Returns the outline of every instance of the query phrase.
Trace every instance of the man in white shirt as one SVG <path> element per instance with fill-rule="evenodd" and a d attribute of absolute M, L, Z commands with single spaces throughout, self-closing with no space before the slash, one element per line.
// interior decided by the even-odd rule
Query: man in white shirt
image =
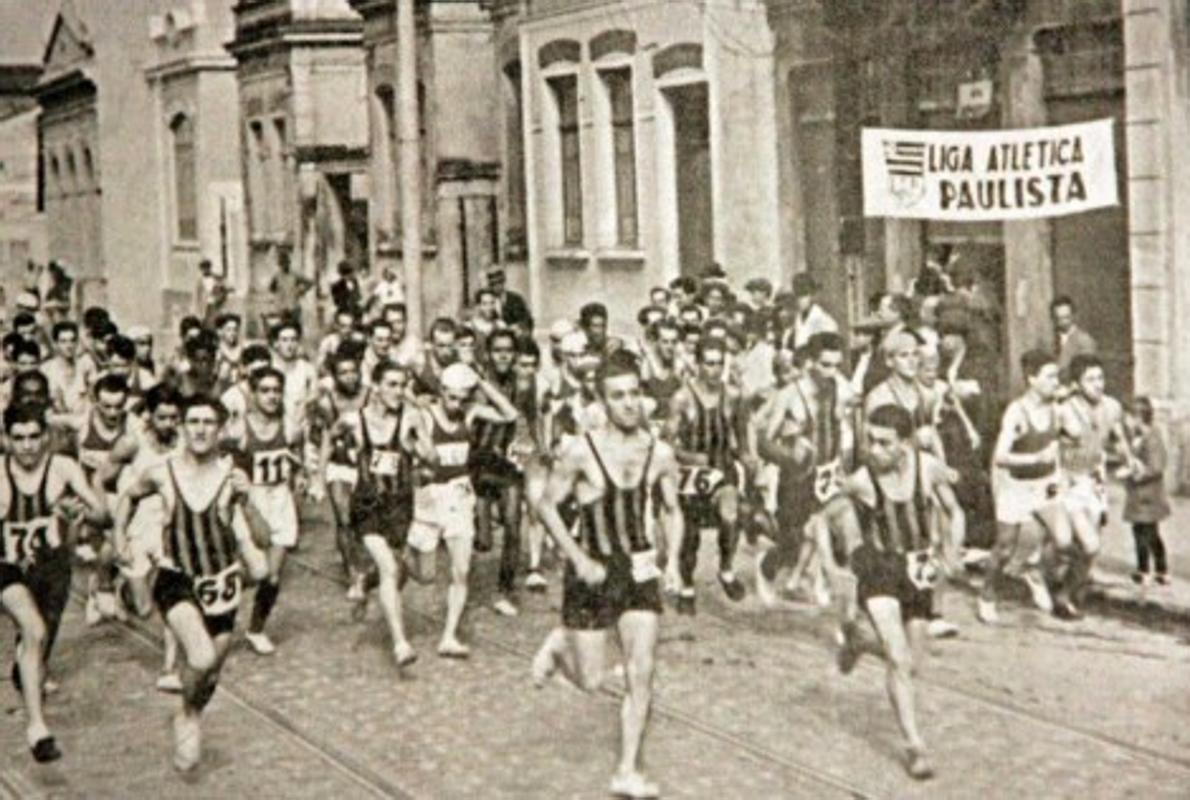
<path fill-rule="evenodd" d="M 812 336 L 818 333 L 839 333 L 838 323 L 816 302 L 816 296 L 819 288 L 815 280 L 807 273 L 799 273 L 793 279 L 792 288 L 797 304 L 797 314 L 791 328 L 786 332 L 783 343 L 785 349 L 801 349 L 807 344 Z"/>

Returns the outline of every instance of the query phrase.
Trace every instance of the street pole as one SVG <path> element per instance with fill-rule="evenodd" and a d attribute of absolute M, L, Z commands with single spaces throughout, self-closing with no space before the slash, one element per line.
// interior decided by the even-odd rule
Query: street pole
<path fill-rule="evenodd" d="M 421 258 L 422 254 L 421 215 L 420 123 L 419 119 L 416 42 L 415 0 L 397 0 L 397 116 L 399 158 L 400 210 L 402 229 L 402 255 L 409 329 L 417 335 L 423 335 Z"/>

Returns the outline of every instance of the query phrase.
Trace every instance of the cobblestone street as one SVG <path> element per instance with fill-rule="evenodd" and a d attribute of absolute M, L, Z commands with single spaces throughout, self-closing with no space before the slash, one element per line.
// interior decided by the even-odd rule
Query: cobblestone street
<path fill-rule="evenodd" d="M 177 701 L 155 692 L 157 622 L 133 630 L 113 625 L 84 629 L 78 607 L 69 614 L 54 667 L 63 689 L 49 701 L 49 715 L 67 756 L 51 768 L 35 768 L 24 749 L 17 695 L 7 686 L 0 792 L 22 797 L 337 797 L 516 798 L 602 797 L 614 758 L 617 714 L 616 687 L 592 698 L 556 685 L 535 691 L 527 678 L 530 655 L 557 615 L 557 596 L 526 597 L 524 613 L 515 620 L 498 617 L 484 605 L 494 580 L 494 558 L 481 556 L 465 632 L 475 648 L 470 662 L 445 662 L 434 655 L 444 587 L 407 588 L 412 636 L 422 658 L 401 677 L 393 667 L 376 607 L 363 625 L 350 622 L 326 525 L 316 520 L 293 561 L 272 627 L 280 652 L 266 660 L 237 645 L 206 719 L 207 756 L 197 774 L 183 781 L 171 770 L 168 718 Z M 1157 632 L 1098 616 L 1068 626 L 1011 606 L 1000 629 L 977 627 L 966 594 L 947 595 L 946 613 L 963 627 L 960 639 L 932 643 L 922 670 L 921 719 L 940 771 L 933 783 L 913 784 L 901 770 L 898 731 L 884 695 L 882 666 L 873 657 L 847 678 L 836 673 L 824 614 L 803 606 L 762 614 L 752 600 L 727 608 L 707 570 L 698 617 L 664 617 L 655 712 L 646 758 L 668 797 L 1184 797 L 1190 784 L 1190 741 L 1183 724 L 1190 707 L 1190 656 L 1185 635 Z M 705 536 L 702 564 L 714 564 L 712 537 Z"/>

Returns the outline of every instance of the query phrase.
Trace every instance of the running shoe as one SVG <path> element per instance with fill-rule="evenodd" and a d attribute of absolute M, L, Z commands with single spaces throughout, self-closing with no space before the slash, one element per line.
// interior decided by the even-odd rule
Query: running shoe
<path fill-rule="evenodd" d="M 772 582 L 767 579 L 764 575 L 762 567 L 764 552 L 757 554 L 756 563 L 756 587 L 757 595 L 762 605 L 770 608 L 776 606 L 778 601 L 776 590 Z"/>
<path fill-rule="evenodd" d="M 437 650 L 438 655 L 443 658 L 456 659 L 464 660 L 470 658 L 470 649 L 465 645 L 455 640 L 441 642 Z"/>
<path fill-rule="evenodd" d="M 1166 586 L 1171 584 L 1171 578 L 1167 574 L 1163 573 L 1159 573 L 1156 577 L 1156 582 L 1161 585 Z"/>
<path fill-rule="evenodd" d="M 746 595 L 746 591 L 744 586 L 733 572 L 720 572 L 718 576 L 719 581 L 727 597 L 734 602 L 740 602 Z"/>
<path fill-rule="evenodd" d="M 1028 587 L 1034 604 L 1040 610 L 1050 614 L 1054 609 L 1054 603 L 1044 578 L 1033 570 L 1027 570 L 1022 574 L 1022 578 Z"/>
<path fill-rule="evenodd" d="M 201 757 L 201 727 L 198 715 L 190 716 L 179 710 L 174 717 L 173 728 L 175 747 L 173 762 L 176 769 L 181 772 L 189 772 L 197 765 Z"/>
<path fill-rule="evenodd" d="M 498 614 L 505 617 L 517 617 L 519 612 L 517 608 L 507 596 L 500 596 L 492 605 L 493 610 Z"/>
<path fill-rule="evenodd" d="M 1083 614 L 1069 599 L 1059 599 L 1054 606 L 1053 613 L 1056 618 L 1068 621 L 1075 621 L 1083 618 Z"/>
<path fill-rule="evenodd" d="M 547 590 L 548 582 L 538 569 L 531 569 L 525 579 L 524 583 L 526 590 L 535 593 L 543 593 Z"/>
<path fill-rule="evenodd" d="M 695 616 L 696 611 L 696 604 L 695 593 L 692 588 L 685 588 L 680 591 L 676 601 L 676 608 L 679 615 Z"/>
<path fill-rule="evenodd" d="M 842 674 L 846 675 L 853 671 L 862 654 L 858 639 L 858 628 L 854 622 L 849 622 L 842 625 L 836 633 L 836 640 L 839 647 L 836 655 L 838 668 Z"/>
<path fill-rule="evenodd" d="M 1000 622 L 995 601 L 991 601 L 980 598 L 977 603 L 977 617 L 982 623 L 990 625 L 995 625 Z"/>
<path fill-rule="evenodd" d="M 918 748 L 908 748 L 907 769 L 908 773 L 913 779 L 921 781 L 928 780 L 934 777 L 935 772 L 924 751 Z"/>
<path fill-rule="evenodd" d="M 936 639 L 954 638 L 958 636 L 960 631 L 957 625 L 940 617 L 929 620 L 927 628 L 928 634 L 931 638 Z"/>
<path fill-rule="evenodd" d="M 413 664 L 417 659 L 417 655 L 411 644 L 407 641 L 403 641 L 397 643 L 394 647 L 394 655 L 398 668 L 402 668 Z"/>
<path fill-rule="evenodd" d="M 53 736 L 44 736 L 31 746 L 31 750 L 34 760 L 40 764 L 49 763 L 57 760 L 61 758 L 62 754 Z"/>
<path fill-rule="evenodd" d="M 160 675 L 156 682 L 156 690 L 166 693 L 179 693 L 183 690 L 182 682 L 178 674 L 171 672 Z"/>
<path fill-rule="evenodd" d="M 258 633 L 246 632 L 245 637 L 251 647 L 256 654 L 263 656 L 273 655 L 276 651 L 276 647 L 266 633 L 262 632 Z"/>
<path fill-rule="evenodd" d="M 632 800 L 649 800 L 660 797 L 659 787 L 655 784 L 648 781 L 638 772 L 624 774 L 618 772 L 612 779 L 609 790 L 612 795 L 619 798 L 628 798 Z"/>

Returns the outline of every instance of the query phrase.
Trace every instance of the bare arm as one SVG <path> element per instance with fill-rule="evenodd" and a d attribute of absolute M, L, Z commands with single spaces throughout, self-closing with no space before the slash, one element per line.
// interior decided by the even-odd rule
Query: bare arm
<path fill-rule="evenodd" d="M 1013 453 L 1011 449 L 1017 429 L 1023 413 L 1018 406 L 1013 406 L 1006 414 L 1001 427 L 994 452 L 994 462 L 996 466 L 1004 468 L 1021 467 L 1027 467 L 1056 462 L 1058 445 L 1055 440 L 1049 448 L 1037 453 Z"/>
<path fill-rule="evenodd" d="M 87 481 L 84 471 L 78 463 L 70 459 L 60 458 L 54 460 L 55 468 L 60 470 L 65 486 L 70 489 L 87 508 L 89 521 L 98 526 L 106 525 L 110 520 L 109 512 L 99 495 Z"/>
<path fill-rule="evenodd" d="M 114 491 L 120 471 L 133 461 L 139 449 L 139 445 L 136 438 L 129 434 L 123 434 L 115 444 L 103 463 L 96 472 L 94 481 L 92 485 L 97 493 L 104 491 Z"/>
<path fill-rule="evenodd" d="M 592 567 L 599 567 L 578 545 L 559 513 L 558 507 L 572 496 L 579 478 L 583 473 L 583 465 L 588 451 L 582 439 L 577 439 L 570 442 L 562 451 L 549 472 L 544 492 L 535 505 L 535 510 L 541 522 L 567 558 L 581 574 L 591 577 Z M 603 578 L 597 578 L 589 583 L 599 583 Z"/>
<path fill-rule="evenodd" d="M 779 391 L 773 407 L 768 415 L 758 443 L 761 456 L 771 462 L 781 464 L 791 464 L 800 469 L 808 465 L 814 453 L 814 447 L 804 436 L 799 435 L 791 447 L 782 442 L 781 430 L 788 416 L 799 420 L 803 417 L 793 412 L 800 407 L 800 400 L 796 400 L 791 393 L 783 390 Z"/>
<path fill-rule="evenodd" d="M 496 413 L 488 419 L 494 422 L 510 423 L 515 422 L 518 416 L 518 412 L 515 406 L 504 394 L 488 381 L 481 379 L 478 384 L 479 391 L 486 397 L 490 410 Z M 477 410 L 484 411 L 484 406 L 479 406 Z"/>
<path fill-rule="evenodd" d="M 687 413 L 691 406 L 693 400 L 690 396 L 690 390 L 683 386 L 672 396 L 670 404 L 670 412 L 665 425 L 665 438 L 671 445 L 678 464 L 693 465 L 704 465 L 708 462 L 707 455 L 684 449 L 679 445 L 683 439 L 682 435 L 684 428 L 688 423 Z"/>
<path fill-rule="evenodd" d="M 677 461 L 672 449 L 664 443 L 658 443 L 655 455 L 659 469 L 660 507 L 660 519 L 665 531 L 666 542 L 669 549 L 667 556 L 667 585 L 680 588 L 681 582 L 678 570 L 678 555 L 681 551 L 682 542 L 685 535 L 684 518 L 679 505 L 679 470 Z"/>

